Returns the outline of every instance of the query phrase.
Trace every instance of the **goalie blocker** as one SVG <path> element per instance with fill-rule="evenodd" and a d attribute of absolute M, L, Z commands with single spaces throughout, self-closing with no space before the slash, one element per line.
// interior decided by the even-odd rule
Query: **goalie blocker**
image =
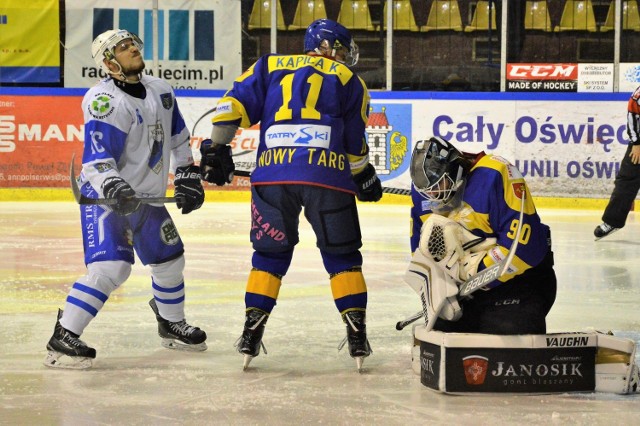
<path fill-rule="evenodd" d="M 427 331 L 425 325 L 415 325 L 413 329 L 414 343 L 412 354 L 412 366 L 415 373 L 420 375 L 421 383 L 430 389 L 449 394 L 545 394 L 575 392 L 599 392 L 625 394 L 636 392 L 638 384 L 638 368 L 635 362 L 636 347 L 632 340 L 599 333 L 560 333 L 537 335 L 498 335 L 455 333 L 445 333 L 437 331 Z"/>

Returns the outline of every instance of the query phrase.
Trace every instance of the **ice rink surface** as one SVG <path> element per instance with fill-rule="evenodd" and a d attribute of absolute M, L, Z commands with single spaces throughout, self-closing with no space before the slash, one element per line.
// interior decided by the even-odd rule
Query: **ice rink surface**
<path fill-rule="evenodd" d="M 346 350 L 336 350 L 346 332 L 331 297 L 329 283 L 309 227 L 302 218 L 301 237 L 289 274 L 284 278 L 278 303 L 271 316 L 263 340 L 268 352 L 254 359 L 249 370 L 242 372 L 242 358 L 233 347 L 243 328 L 245 283 L 250 267 L 249 206 L 247 202 L 215 203 L 215 191 L 201 209 L 184 217 L 170 207 L 186 248 L 187 321 L 207 331 L 209 350 L 201 353 L 177 352 L 161 348 L 154 316 L 147 303 L 151 296 L 149 272 L 137 262 L 130 280 L 115 292 L 81 338 L 98 351 L 93 369 L 85 371 L 55 370 L 42 365 L 57 313 L 75 279 L 84 274 L 78 207 L 71 202 L 0 202 L 0 424 L 57 425 L 290 425 L 315 424 L 338 425 L 525 425 L 627 425 L 640 423 L 640 394 L 625 396 L 597 393 L 526 396 L 448 396 L 426 389 L 411 369 L 411 330 L 395 331 L 395 323 L 419 310 L 419 299 L 401 279 L 409 260 L 407 204 L 360 204 L 365 277 L 369 288 L 368 331 L 374 354 L 365 360 L 363 373 L 358 374 Z M 633 212 L 624 229 L 596 243 L 591 232 L 600 221 L 601 211 L 540 209 L 542 220 L 551 226 L 559 285 L 556 303 L 548 318 L 548 332 L 611 330 L 618 336 L 640 340 L 640 224 Z"/>

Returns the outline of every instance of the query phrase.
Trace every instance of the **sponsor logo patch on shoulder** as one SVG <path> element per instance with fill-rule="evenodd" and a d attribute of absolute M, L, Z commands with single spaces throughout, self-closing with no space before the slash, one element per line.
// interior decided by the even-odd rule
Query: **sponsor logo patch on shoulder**
<path fill-rule="evenodd" d="M 88 111 L 90 115 L 97 119 L 103 119 L 111 115 L 114 110 L 114 104 L 113 106 L 114 97 L 112 94 L 104 92 L 95 95 L 94 97 L 88 105 Z"/>
<path fill-rule="evenodd" d="M 512 183 L 512 187 L 514 194 L 517 198 L 521 200 L 523 197 L 524 192 L 525 194 L 525 187 L 523 182 L 518 182 L 516 183 Z"/>
<path fill-rule="evenodd" d="M 232 110 L 232 105 L 231 101 L 227 101 L 223 102 L 219 102 L 216 107 L 216 109 L 214 112 L 213 117 L 215 117 L 222 114 L 231 112 Z"/>
<path fill-rule="evenodd" d="M 164 93 L 160 95 L 161 102 L 164 108 L 168 110 L 172 108 L 173 106 L 173 98 L 171 94 L 172 93 Z"/>

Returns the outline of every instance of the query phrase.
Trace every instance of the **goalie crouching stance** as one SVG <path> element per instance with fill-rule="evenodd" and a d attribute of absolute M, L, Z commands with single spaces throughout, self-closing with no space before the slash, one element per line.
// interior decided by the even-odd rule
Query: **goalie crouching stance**
<path fill-rule="evenodd" d="M 557 286 L 549 227 L 541 222 L 526 184 L 519 170 L 501 157 L 484 153 L 470 154 L 461 152 L 445 139 L 433 138 L 415 143 L 411 161 L 413 234 L 411 238 L 413 256 L 404 279 L 421 297 L 426 324 L 414 328 L 414 370 L 419 373 L 425 386 L 447 393 L 544 393 L 586 391 L 599 391 L 625 394 L 636 390 L 639 370 L 635 364 L 635 342 L 600 333 L 564 333 L 546 334 L 546 316 L 554 303 Z M 497 264 L 497 272 L 480 281 L 477 274 Z"/>
<path fill-rule="evenodd" d="M 486 333 L 491 334 L 546 334 L 546 316 L 555 300 L 557 282 L 554 270 L 549 227 L 541 222 L 521 173 L 505 159 L 494 155 L 462 153 L 446 140 L 434 137 L 429 140 L 417 142 L 413 151 L 411 169 L 414 220 L 424 221 L 420 235 L 413 235 L 411 241 L 414 255 L 405 277 L 406 281 L 425 301 L 430 328 L 446 332 Z M 507 256 L 518 226 L 522 193 L 525 197 L 522 229 L 517 251 L 506 273 L 466 299 L 458 300 L 458 286 L 480 271 L 499 262 Z"/>

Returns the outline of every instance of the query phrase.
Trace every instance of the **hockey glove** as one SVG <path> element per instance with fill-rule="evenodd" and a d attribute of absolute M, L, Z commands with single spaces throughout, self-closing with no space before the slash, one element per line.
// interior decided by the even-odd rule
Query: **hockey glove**
<path fill-rule="evenodd" d="M 213 144 L 209 138 L 202 142 L 200 150 L 202 157 L 200 165 L 204 180 L 210 183 L 214 183 L 219 186 L 223 186 L 227 183 L 231 183 L 233 179 L 235 168 L 231 153 L 231 147 L 228 145 Z"/>
<path fill-rule="evenodd" d="M 135 198 L 136 194 L 132 188 L 126 181 L 119 177 L 112 177 L 105 180 L 102 186 L 102 190 L 105 198 L 118 200 L 117 204 L 111 206 L 111 209 L 117 214 L 123 216 L 129 215 L 136 211 L 140 206 L 140 201 Z"/>
<path fill-rule="evenodd" d="M 382 189 L 381 182 L 377 175 L 374 167 L 372 164 L 368 164 L 363 171 L 353 176 L 353 179 L 358 188 L 357 191 L 357 196 L 358 200 L 366 202 L 376 202 L 380 200 L 382 196 Z"/>
<path fill-rule="evenodd" d="M 198 166 L 192 165 L 188 166 L 178 167 L 176 170 L 174 179 L 175 191 L 175 196 L 177 200 L 177 207 L 182 210 L 182 214 L 187 214 L 201 207 L 204 201 L 205 196 L 201 181 L 202 177 Z"/>

